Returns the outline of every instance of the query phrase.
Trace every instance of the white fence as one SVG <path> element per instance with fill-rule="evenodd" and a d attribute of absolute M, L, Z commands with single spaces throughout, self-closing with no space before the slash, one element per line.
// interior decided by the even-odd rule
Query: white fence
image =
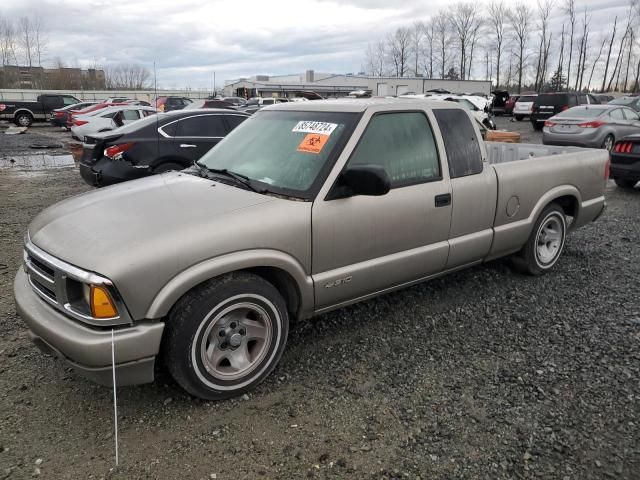
<path fill-rule="evenodd" d="M 156 91 L 152 90 L 135 90 L 131 91 L 125 90 L 45 90 L 20 89 L 0 89 L 0 101 L 5 100 L 18 100 L 25 101 L 36 100 L 38 95 L 43 94 L 59 94 L 72 95 L 81 100 L 103 100 L 110 97 L 124 97 L 151 102 L 156 96 L 182 96 L 194 99 L 201 99 L 206 98 L 212 94 L 211 90 L 195 90 L 191 89 L 175 90 L 160 89 Z"/>

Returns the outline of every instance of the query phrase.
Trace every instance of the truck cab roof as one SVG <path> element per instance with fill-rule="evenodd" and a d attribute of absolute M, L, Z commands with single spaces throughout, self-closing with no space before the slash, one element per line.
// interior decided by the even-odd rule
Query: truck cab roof
<path fill-rule="evenodd" d="M 389 107 L 390 110 L 407 109 L 414 109 L 417 107 L 433 109 L 452 108 L 463 108 L 455 103 L 416 98 L 393 98 L 375 98 L 355 99 L 350 98 L 307 102 L 301 103 L 297 102 L 281 103 L 264 108 L 264 110 L 310 111 L 329 112 L 363 112 L 370 108 L 381 107 Z"/>

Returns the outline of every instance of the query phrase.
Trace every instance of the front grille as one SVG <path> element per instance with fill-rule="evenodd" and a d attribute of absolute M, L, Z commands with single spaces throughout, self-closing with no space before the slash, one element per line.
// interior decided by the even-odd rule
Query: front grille
<path fill-rule="evenodd" d="M 25 250 L 25 268 L 31 284 L 35 292 L 41 297 L 51 303 L 58 305 L 62 302 L 57 292 L 56 283 L 60 280 L 55 268 L 42 259 L 37 257 L 30 250 Z"/>

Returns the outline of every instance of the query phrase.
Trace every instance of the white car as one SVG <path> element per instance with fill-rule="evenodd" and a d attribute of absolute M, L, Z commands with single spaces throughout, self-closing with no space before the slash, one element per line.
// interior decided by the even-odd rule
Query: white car
<path fill-rule="evenodd" d="M 87 114 L 74 117 L 73 124 L 71 128 L 72 136 L 76 140 L 84 142 L 86 136 L 101 132 L 113 130 L 137 120 L 157 113 L 156 108 L 137 105 L 117 105 L 119 106 L 108 107 L 91 112 Z"/>
<path fill-rule="evenodd" d="M 529 94 L 525 95 L 521 95 L 515 103 L 513 111 L 513 115 L 517 121 L 521 121 L 526 117 L 530 116 L 532 111 L 534 102 L 538 94 Z"/>

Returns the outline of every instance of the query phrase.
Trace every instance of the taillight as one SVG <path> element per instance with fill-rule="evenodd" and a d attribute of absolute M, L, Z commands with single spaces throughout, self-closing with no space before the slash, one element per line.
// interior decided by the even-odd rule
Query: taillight
<path fill-rule="evenodd" d="M 577 125 L 578 127 L 583 128 L 598 128 L 604 125 L 605 125 L 605 123 L 601 121 L 592 121 L 588 122 L 584 122 Z"/>
<path fill-rule="evenodd" d="M 64 112 L 55 112 L 55 117 L 58 118 L 62 118 L 64 116 Z"/>
<path fill-rule="evenodd" d="M 544 123 L 544 126 L 547 127 L 552 127 L 556 125 L 556 123 L 552 121 L 548 120 L 547 119 Z"/>
<path fill-rule="evenodd" d="M 81 126 L 86 124 L 90 122 L 83 120 L 73 120 L 73 125 L 76 126 Z"/>
<path fill-rule="evenodd" d="M 634 144 L 630 142 L 619 142 L 615 144 L 613 151 L 617 153 L 631 153 Z"/>
<path fill-rule="evenodd" d="M 564 111 L 568 110 L 569 108 L 569 106 L 568 105 L 564 105 L 561 110 Z"/>
<path fill-rule="evenodd" d="M 112 159 L 123 154 L 125 152 L 132 148 L 136 143 L 131 142 L 129 143 L 114 145 L 109 147 L 104 150 L 104 156 Z"/>

